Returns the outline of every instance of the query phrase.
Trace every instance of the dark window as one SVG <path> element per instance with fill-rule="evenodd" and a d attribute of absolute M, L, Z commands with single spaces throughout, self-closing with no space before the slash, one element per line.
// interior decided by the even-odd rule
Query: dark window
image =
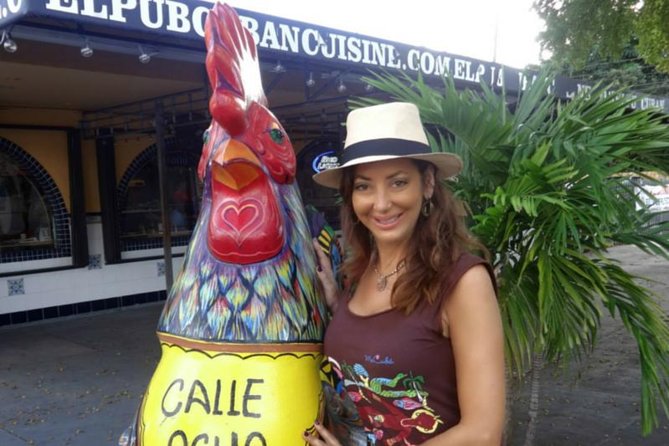
<path fill-rule="evenodd" d="M 120 221 L 122 242 L 122 250 L 131 250 L 152 248 L 162 246 L 163 229 L 160 205 L 160 192 L 157 162 L 154 149 L 152 155 L 128 180 L 125 195 L 121 200 L 121 217 Z M 167 193 L 173 241 L 174 246 L 187 244 L 196 222 L 200 206 L 202 190 L 196 172 L 197 158 L 186 152 L 173 151 L 167 153 Z"/>
<path fill-rule="evenodd" d="M 24 171 L 5 154 L 0 153 L 0 246 L 16 248 L 39 247 L 52 247 L 54 243 L 53 219 L 42 195 L 28 174 Z"/>

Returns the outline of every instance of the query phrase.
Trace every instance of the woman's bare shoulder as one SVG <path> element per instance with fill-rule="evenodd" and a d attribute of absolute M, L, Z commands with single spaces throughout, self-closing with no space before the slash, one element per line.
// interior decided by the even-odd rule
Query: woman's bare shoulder
<path fill-rule="evenodd" d="M 483 264 L 477 264 L 468 269 L 460 278 L 443 304 L 441 317 L 442 321 L 442 328 L 444 336 L 449 337 L 452 335 L 451 331 L 455 323 L 457 326 L 457 320 L 463 322 L 473 315 L 483 316 L 484 314 L 498 311 L 497 298 L 491 277 L 487 267 Z"/>

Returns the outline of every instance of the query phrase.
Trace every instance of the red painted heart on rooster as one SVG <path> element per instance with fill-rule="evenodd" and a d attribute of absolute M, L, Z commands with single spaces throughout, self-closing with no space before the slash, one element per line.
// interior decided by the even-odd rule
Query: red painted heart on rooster
<path fill-rule="evenodd" d="M 249 264 L 269 259 L 278 253 L 284 244 L 283 219 L 277 197 L 266 176 L 261 175 L 243 188 L 243 192 L 227 187 L 225 183 L 212 179 L 212 201 L 208 227 L 208 244 L 214 255 L 220 260 L 232 263 Z"/>
<path fill-rule="evenodd" d="M 259 202 L 253 199 L 246 199 L 241 203 L 229 202 L 218 210 L 217 223 L 233 231 L 234 235 L 238 240 L 240 246 L 246 238 L 253 233 L 253 231 L 258 229 L 263 219 L 263 212 Z"/>

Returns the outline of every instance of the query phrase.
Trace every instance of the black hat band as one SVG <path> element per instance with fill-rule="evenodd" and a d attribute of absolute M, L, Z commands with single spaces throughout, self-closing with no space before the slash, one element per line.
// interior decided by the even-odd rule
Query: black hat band
<path fill-rule="evenodd" d="M 419 142 L 394 138 L 383 138 L 371 140 L 361 141 L 350 145 L 342 152 L 339 158 L 342 165 L 358 158 L 373 156 L 401 156 L 425 154 L 432 153 L 429 146 Z"/>

